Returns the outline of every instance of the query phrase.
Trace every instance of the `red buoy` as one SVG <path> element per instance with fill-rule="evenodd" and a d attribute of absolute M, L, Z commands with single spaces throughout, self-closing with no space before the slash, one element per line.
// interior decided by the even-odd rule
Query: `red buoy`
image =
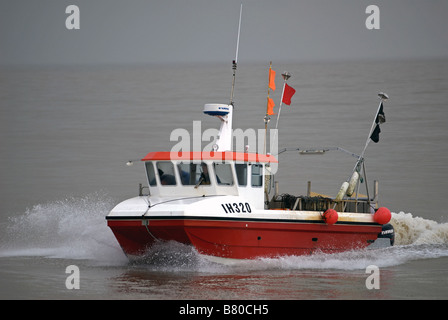
<path fill-rule="evenodd" d="M 338 213 L 333 209 L 329 209 L 325 211 L 322 217 L 323 217 L 324 222 L 329 225 L 332 225 L 336 223 L 338 219 Z"/>
<path fill-rule="evenodd" d="M 389 223 L 389 220 L 390 222 L 392 216 L 390 210 L 385 207 L 380 207 L 374 214 L 374 220 L 376 223 L 384 225 L 385 224 Z"/>

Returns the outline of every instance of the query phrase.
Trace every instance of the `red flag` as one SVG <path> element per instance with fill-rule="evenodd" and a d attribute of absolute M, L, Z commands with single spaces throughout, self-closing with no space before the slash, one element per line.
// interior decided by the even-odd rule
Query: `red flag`
<path fill-rule="evenodd" d="M 274 115 L 273 109 L 275 105 L 275 104 L 272 98 L 268 98 L 267 114 L 270 115 Z"/>
<path fill-rule="evenodd" d="M 270 68 L 269 71 L 269 88 L 271 88 L 274 92 L 276 89 L 275 82 L 275 78 L 276 72 Z"/>
<path fill-rule="evenodd" d="M 293 88 L 289 86 L 285 83 L 285 87 L 284 89 L 282 102 L 288 105 L 292 104 L 291 103 L 291 99 L 294 94 L 295 94 L 296 90 Z"/>

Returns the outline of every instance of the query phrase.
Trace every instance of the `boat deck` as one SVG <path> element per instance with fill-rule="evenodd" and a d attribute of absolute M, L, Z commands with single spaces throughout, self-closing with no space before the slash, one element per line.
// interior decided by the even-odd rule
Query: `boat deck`
<path fill-rule="evenodd" d="M 334 209 L 339 212 L 371 213 L 374 210 L 375 204 L 370 201 L 366 196 L 361 194 L 357 197 L 355 196 L 344 200 L 338 201 L 328 196 L 310 191 L 310 194 L 306 196 L 300 195 L 301 196 L 296 196 L 288 194 L 274 195 L 272 199 L 269 201 L 268 208 L 271 209 L 292 210 L 307 211 L 325 211 L 329 209 Z"/>

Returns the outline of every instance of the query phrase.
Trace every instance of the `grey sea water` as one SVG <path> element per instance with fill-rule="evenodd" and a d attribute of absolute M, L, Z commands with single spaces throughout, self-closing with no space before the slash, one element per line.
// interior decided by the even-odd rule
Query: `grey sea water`
<path fill-rule="evenodd" d="M 338 146 L 356 153 L 362 152 L 378 104 L 377 93 L 384 90 L 391 98 L 383 105 L 387 122 L 382 125 L 379 144 L 371 143 L 366 152 L 367 184 L 378 179 L 380 186 L 380 204 L 391 209 L 397 234 L 396 246 L 388 249 L 357 251 L 331 255 L 317 254 L 312 256 L 263 259 L 234 266 L 216 265 L 202 258 L 192 248 L 172 242 L 155 247 L 141 263 L 132 263 L 126 259 L 106 224 L 105 217 L 116 203 L 138 194 L 138 183 L 146 183 L 142 163 L 127 168 L 126 161 L 140 159 L 151 151 L 169 151 L 176 141 L 169 141 L 172 130 L 182 128 L 192 131 L 194 121 L 200 120 L 202 130 L 218 127 L 218 121 L 201 113 L 204 103 L 228 103 L 230 95 L 231 65 L 189 65 L 98 67 L 29 67 L 1 68 L 0 76 L 0 299 L 362 299 L 448 299 L 448 219 L 446 208 L 448 165 L 448 61 L 406 61 L 311 63 L 276 63 L 273 67 L 279 76 L 285 69 L 293 75 L 288 84 L 297 90 L 291 106 L 283 105 L 279 122 L 279 148 Z M 280 193 L 306 194 L 307 181 L 312 181 L 312 190 L 333 196 L 351 172 L 356 159 L 338 152 L 311 156 L 290 152 L 279 155 L 279 170 L 274 179 L 279 180 Z M 241 64 L 238 68 L 236 81 L 234 129 L 262 128 L 266 105 L 268 64 Z M 366 268 L 369 264 L 379 266 L 381 283 L 380 289 L 366 289 Z M 80 269 L 80 290 L 68 290 L 66 267 L 74 264 Z M 279 108 L 281 78 L 277 76 L 277 91 L 270 94 Z M 274 116 L 268 127 L 273 128 L 276 120 Z"/>

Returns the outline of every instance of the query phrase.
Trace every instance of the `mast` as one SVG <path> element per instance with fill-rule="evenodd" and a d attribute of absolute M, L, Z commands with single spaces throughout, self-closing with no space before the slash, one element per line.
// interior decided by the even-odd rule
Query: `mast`
<path fill-rule="evenodd" d="M 342 200 L 346 195 L 350 196 L 354 193 L 354 188 L 358 185 L 359 190 L 359 186 L 358 182 L 360 179 L 361 170 L 363 170 L 364 178 L 366 180 L 366 174 L 365 170 L 364 157 L 365 153 L 370 142 L 370 140 L 373 140 L 373 135 L 375 128 L 379 128 L 379 124 L 386 122 L 383 110 L 383 102 L 390 98 L 386 93 L 381 92 L 377 95 L 380 99 L 380 102 L 369 132 L 365 145 L 361 153 L 358 157 L 357 161 L 353 169 L 351 177 L 346 181 L 342 185 L 335 199 L 338 201 Z M 368 200 L 370 204 L 370 197 L 368 187 L 366 182 L 366 188 Z M 356 194 L 356 198 L 358 198 L 358 191 Z M 373 142 L 379 142 L 377 140 Z"/>
<path fill-rule="evenodd" d="M 285 86 L 287 82 L 287 81 L 291 76 L 292 75 L 288 72 L 286 70 L 283 74 L 282 72 L 282 76 L 284 80 L 282 92 L 280 102 L 279 109 L 277 117 L 275 129 L 274 134 L 274 141 L 276 138 L 276 136 L 278 128 L 279 119 L 282 107 L 284 94 L 285 90 Z"/>
<path fill-rule="evenodd" d="M 233 116 L 234 100 L 233 102 L 238 57 L 241 26 L 242 14 L 242 3 L 241 3 L 239 19 L 238 31 L 235 60 L 234 59 L 232 63 L 233 75 L 230 99 L 229 105 L 211 104 L 206 104 L 204 107 L 204 113 L 209 114 L 207 115 L 215 116 L 220 119 L 221 123 L 218 135 L 213 146 L 213 151 L 232 151 L 232 126 Z"/>
<path fill-rule="evenodd" d="M 378 95 L 380 101 L 374 120 L 373 120 L 365 146 L 360 156 L 361 160 L 364 156 L 365 152 L 370 142 L 372 134 L 374 130 L 376 124 L 385 122 L 385 118 L 381 118 L 379 119 L 381 109 L 383 106 L 383 102 L 389 99 L 389 97 L 386 93 L 380 92 Z"/>
<path fill-rule="evenodd" d="M 383 102 L 390 98 L 389 97 L 386 93 L 380 92 L 378 95 L 380 102 L 369 132 L 364 148 L 362 151 L 354 168 L 353 171 L 356 171 L 357 169 L 361 164 L 364 160 L 364 155 L 371 140 L 372 135 L 375 128 L 379 121 L 381 123 L 385 122 L 385 118 L 379 118 L 380 114 L 380 112 L 383 106 Z"/>
<path fill-rule="evenodd" d="M 270 61 L 269 71 L 268 75 L 268 88 L 267 103 L 266 114 L 264 118 L 265 127 L 265 131 L 264 144 L 263 154 L 266 154 L 267 132 L 267 126 L 270 121 L 269 112 L 270 92 L 270 85 L 272 66 L 272 61 Z"/>
<path fill-rule="evenodd" d="M 235 84 L 236 74 L 238 59 L 239 48 L 240 34 L 241 28 L 242 10 L 243 6 L 241 2 L 240 10 L 239 21 L 238 30 L 237 41 L 235 59 L 232 63 L 233 75 L 231 92 L 230 101 L 229 105 L 233 106 L 234 104 L 233 97 L 234 99 L 234 90 Z"/>

